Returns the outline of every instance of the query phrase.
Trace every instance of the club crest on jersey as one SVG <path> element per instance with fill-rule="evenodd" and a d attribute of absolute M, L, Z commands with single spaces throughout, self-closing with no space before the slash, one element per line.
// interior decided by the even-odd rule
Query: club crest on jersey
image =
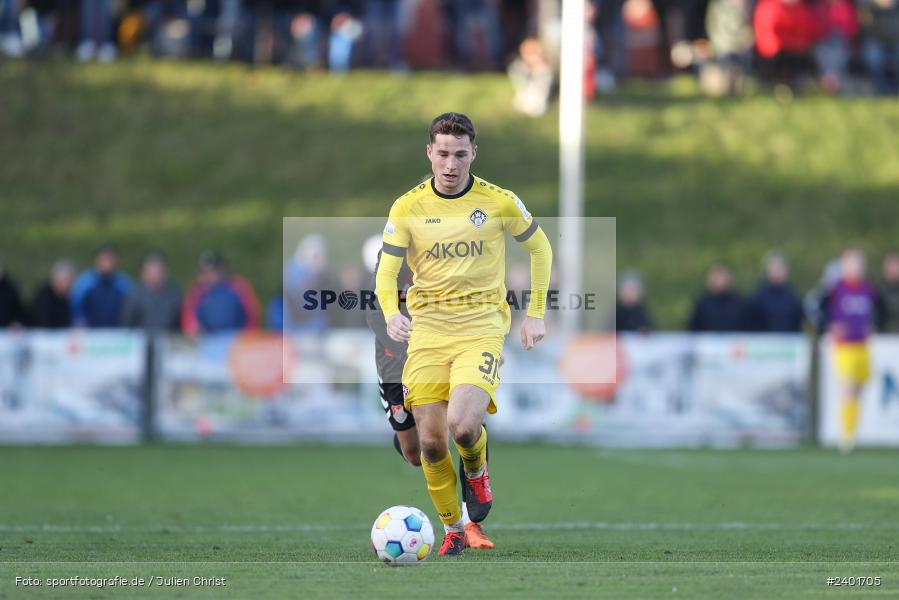
<path fill-rule="evenodd" d="M 482 210 L 478 208 L 471 213 L 469 217 L 469 221 L 474 225 L 479 228 L 484 224 L 488 217 Z"/>

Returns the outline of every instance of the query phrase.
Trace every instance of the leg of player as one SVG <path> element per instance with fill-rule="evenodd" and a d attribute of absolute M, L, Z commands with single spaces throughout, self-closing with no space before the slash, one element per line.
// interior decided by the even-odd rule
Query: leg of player
<path fill-rule="evenodd" d="M 496 546 L 484 531 L 480 523 L 472 522 L 468 514 L 467 504 L 462 502 L 462 514 L 464 526 L 466 546 L 476 550 L 485 550 L 492 549 Z"/>
<path fill-rule="evenodd" d="M 413 427 L 409 429 L 395 432 L 394 443 L 399 454 L 412 466 L 421 466 L 421 454 L 417 429 Z M 462 503 L 461 509 L 467 547 L 478 550 L 495 548 L 494 544 L 483 530 L 480 524 L 472 521 L 468 513 L 467 504 Z M 460 460 L 460 479 L 464 477 L 464 467 Z"/>
<path fill-rule="evenodd" d="M 417 467 L 421 466 L 421 452 L 418 435 L 413 416 L 393 407 L 402 405 L 402 396 L 400 391 L 396 394 L 392 394 L 393 390 L 391 386 L 381 383 L 381 399 L 391 425 L 394 430 L 394 446 L 399 455 L 412 466 Z M 466 541 L 467 545 L 474 549 L 494 549 L 494 544 L 483 531 L 479 524 L 472 522 L 468 514 L 467 507 L 463 502 L 461 509 Z M 464 469 L 460 464 L 460 475 L 464 473 Z"/>
<path fill-rule="evenodd" d="M 402 388 L 402 384 L 395 380 L 385 382 L 379 371 L 380 400 L 390 425 L 394 432 L 394 447 L 403 459 L 413 466 L 420 466 L 420 450 L 414 417 L 405 408 Z M 399 375 L 393 373 L 393 377 L 398 379 Z"/>
<path fill-rule="evenodd" d="M 465 473 L 464 462 L 460 455 L 459 462 L 459 474 L 460 484 L 463 490 L 463 499 L 462 508 L 465 531 L 466 542 L 469 547 L 476 550 L 494 549 L 495 545 L 483 529 L 480 523 L 477 523 L 471 520 L 468 511 L 466 498 L 471 495 L 471 488 L 468 483 Z M 485 448 L 487 461 L 489 462 L 489 441 Z M 484 428 L 486 431 L 486 424 Z"/>
<path fill-rule="evenodd" d="M 436 402 L 412 407 L 417 426 L 421 451 L 422 467 L 427 483 L 428 490 L 445 530 L 445 537 L 437 556 L 460 555 L 465 546 L 464 527 L 456 487 L 456 474 L 448 447 L 447 424 L 447 402 Z"/>
<path fill-rule="evenodd" d="M 859 420 L 861 397 L 865 385 L 870 375 L 870 364 L 869 351 L 865 343 L 840 345 L 836 347 L 835 361 L 843 386 L 842 392 L 841 415 L 842 427 L 841 431 L 840 446 L 841 451 L 845 453 L 851 452 L 855 445 L 857 424 Z"/>
<path fill-rule="evenodd" d="M 413 466 L 421 466 L 421 451 L 419 443 L 417 428 L 414 426 L 408 429 L 396 431 L 394 439 L 396 448 L 406 461 Z"/>
<path fill-rule="evenodd" d="M 842 425 L 842 429 L 840 443 L 840 448 L 842 452 L 847 453 L 853 450 L 855 442 L 855 437 L 859 415 L 859 408 L 862 389 L 862 385 L 854 382 L 848 382 L 844 384 L 844 390 L 841 409 Z"/>
<path fill-rule="evenodd" d="M 492 492 L 490 487 L 487 460 L 487 431 L 482 425 L 490 399 L 486 391 L 472 384 L 458 384 L 451 392 L 447 414 L 449 429 L 463 462 L 465 472 L 463 493 L 471 520 L 476 523 L 484 521 L 492 505 Z"/>

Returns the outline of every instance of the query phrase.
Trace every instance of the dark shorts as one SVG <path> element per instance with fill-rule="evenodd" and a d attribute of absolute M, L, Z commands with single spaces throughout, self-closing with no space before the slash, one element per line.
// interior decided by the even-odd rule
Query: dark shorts
<path fill-rule="evenodd" d="M 380 400 L 389 422 L 394 431 L 406 431 L 416 426 L 412 414 L 405 409 L 403 387 L 401 380 L 402 373 L 406 357 L 405 353 L 398 355 L 393 354 L 380 343 L 376 343 L 376 362 L 379 380 Z"/>

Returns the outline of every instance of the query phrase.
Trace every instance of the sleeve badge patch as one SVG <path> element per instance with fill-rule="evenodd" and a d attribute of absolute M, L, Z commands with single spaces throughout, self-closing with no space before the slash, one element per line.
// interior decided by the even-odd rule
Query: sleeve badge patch
<path fill-rule="evenodd" d="M 524 204 L 516 194 L 514 198 L 515 203 L 521 212 L 525 220 L 530 220 L 532 215 L 526 208 Z"/>

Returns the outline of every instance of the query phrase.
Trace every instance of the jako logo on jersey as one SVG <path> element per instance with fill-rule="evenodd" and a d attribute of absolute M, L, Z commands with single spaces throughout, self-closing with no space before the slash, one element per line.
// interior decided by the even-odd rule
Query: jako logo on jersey
<path fill-rule="evenodd" d="M 481 227 L 488 217 L 480 208 L 476 209 L 470 214 L 469 219 L 477 228 Z"/>
<path fill-rule="evenodd" d="M 426 218 L 425 223 L 426 224 L 437 224 L 441 223 L 441 219 L 439 218 Z"/>
<path fill-rule="evenodd" d="M 483 240 L 477 241 L 461 241 L 445 243 L 441 242 L 435 242 L 429 250 L 428 248 L 426 258 L 440 259 L 445 258 L 463 258 L 471 256 L 479 256 L 483 255 Z"/>

